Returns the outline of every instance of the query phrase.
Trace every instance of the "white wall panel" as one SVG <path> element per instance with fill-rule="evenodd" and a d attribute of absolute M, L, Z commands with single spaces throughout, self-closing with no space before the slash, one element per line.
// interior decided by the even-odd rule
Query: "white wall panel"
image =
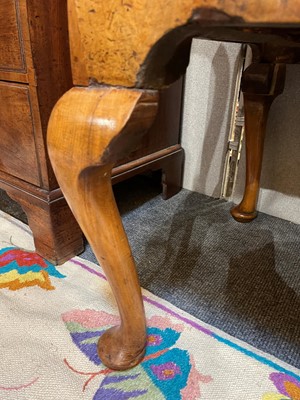
<path fill-rule="evenodd" d="M 194 39 L 192 46 L 189 69 L 187 70 L 183 114 L 182 137 L 182 145 L 185 151 L 185 164 L 183 184 L 184 188 L 215 197 L 220 197 L 224 163 L 231 116 L 236 78 L 240 57 L 241 45 L 233 43 L 225 43 Z M 282 218 L 295 222 L 300 224 L 300 65 L 292 65 L 287 68 L 286 86 L 283 94 L 274 101 L 271 109 L 267 130 L 258 210 Z M 243 192 L 245 161 L 242 154 L 233 199 L 237 204 L 240 200 Z"/>
<path fill-rule="evenodd" d="M 185 163 L 183 184 L 184 188 L 216 197 L 220 197 L 223 173 L 223 168 L 227 145 L 228 133 L 230 124 L 235 86 L 235 82 L 241 48 L 241 44 L 231 43 L 223 43 L 197 39 L 193 39 L 190 61 L 186 76 L 185 92 L 183 112 L 182 139 L 182 145 L 185 151 Z"/>

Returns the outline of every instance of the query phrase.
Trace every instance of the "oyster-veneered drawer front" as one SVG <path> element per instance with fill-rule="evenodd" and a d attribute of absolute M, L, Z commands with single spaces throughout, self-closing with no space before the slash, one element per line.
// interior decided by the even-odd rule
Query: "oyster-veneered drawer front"
<path fill-rule="evenodd" d="M 34 124 L 31 109 L 29 87 L 25 85 L 0 82 L 0 170 L 7 173 L 36 185 L 40 185 L 39 172 L 36 150 Z"/>
<path fill-rule="evenodd" d="M 0 3 L 0 70 L 9 71 L 24 72 L 26 68 L 25 63 L 24 51 L 22 43 L 20 13 L 20 7 L 19 0 L 1 0 Z"/>

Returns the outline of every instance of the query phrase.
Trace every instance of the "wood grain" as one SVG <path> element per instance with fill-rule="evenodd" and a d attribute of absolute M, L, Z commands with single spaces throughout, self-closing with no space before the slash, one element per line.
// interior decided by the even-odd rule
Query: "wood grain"
<path fill-rule="evenodd" d="M 68 0 L 68 7 L 73 84 L 80 86 L 70 90 L 56 105 L 51 117 L 48 130 L 48 140 L 49 152 L 59 184 L 76 218 L 84 232 L 105 272 L 117 302 L 121 318 L 121 325 L 110 330 L 101 337 L 98 346 L 98 352 L 104 364 L 113 369 L 127 369 L 137 364 L 143 358 L 146 336 L 144 311 L 133 259 L 114 199 L 111 187 L 111 169 L 126 158 L 138 145 L 153 121 L 157 107 L 157 93 L 147 89 L 167 87 L 183 74 L 188 64 L 190 43 L 194 36 L 256 44 L 268 54 L 267 61 L 277 64 L 276 54 L 281 54 L 281 49 L 292 48 L 293 58 L 287 57 L 284 62 L 295 62 L 300 60 L 300 32 L 300 5 L 298 0 L 255 0 L 247 1 L 221 0 L 106 0 Z M 272 70 L 271 86 L 267 91 L 250 93 L 246 90 L 247 127 L 252 132 L 259 131 L 257 142 L 249 142 L 250 154 L 257 144 L 255 163 L 249 161 L 248 180 L 253 205 L 253 194 L 257 190 L 262 153 L 263 136 L 269 104 L 280 86 L 275 75 L 281 68 Z M 182 154 L 179 150 L 174 164 L 181 162 Z"/>
<path fill-rule="evenodd" d="M 3 70 L 25 72 L 26 70 L 22 40 L 20 33 L 19 4 L 19 0 L 2 0 L 0 3 L 0 70 Z"/>
<path fill-rule="evenodd" d="M 69 0 L 69 24 L 73 78 L 74 84 L 87 86 L 92 79 L 100 83 L 133 87 L 139 83 L 139 87 L 150 87 L 145 80 L 137 78 L 141 68 L 145 68 L 152 60 L 146 59 L 150 52 L 165 35 L 174 32 L 175 37 L 171 45 L 165 45 L 157 56 L 157 60 L 167 52 L 175 51 L 182 42 L 182 37 L 186 34 L 190 39 L 197 34 L 197 29 L 201 30 L 208 23 L 208 32 L 201 32 L 209 38 L 209 32 L 215 32 L 210 26 L 212 22 L 221 26 L 249 26 L 258 24 L 266 26 L 270 23 L 275 24 L 300 24 L 300 4 L 298 0 L 255 0 L 249 1 L 215 0 L 131 0 L 122 1 L 107 0 Z M 239 41 L 238 36 L 242 37 L 240 31 L 230 36 L 226 39 Z M 185 26 L 191 26 L 191 32 L 185 32 Z M 251 42 L 255 39 L 246 37 L 244 41 Z M 213 38 L 222 37 L 223 32 Z M 185 54 L 188 63 L 188 49 Z"/>
<path fill-rule="evenodd" d="M 238 222 L 251 222 L 257 215 L 256 206 L 257 202 L 261 172 L 263 153 L 264 141 L 268 116 L 271 105 L 274 100 L 284 90 L 285 74 L 286 68 L 285 64 L 258 64 L 251 64 L 243 73 L 242 84 L 242 88 L 244 96 L 245 130 L 246 144 L 246 178 L 244 195 L 241 203 L 231 210 L 232 215 Z"/>
<path fill-rule="evenodd" d="M 46 138 L 47 126 L 51 111 L 57 101 L 65 92 L 71 88 L 72 84 L 68 34 L 67 19 L 67 4 L 66 0 L 54 0 L 43 2 L 36 0 L 26 0 L 27 6 L 27 23 L 29 30 L 32 63 L 36 81 L 36 85 L 31 85 L 36 87 L 35 99 L 33 112 L 39 128 L 36 138 L 37 144 L 41 178 L 41 186 L 46 189 L 52 190 L 58 186 L 48 156 L 46 145 Z"/>
<path fill-rule="evenodd" d="M 35 247 L 35 251 L 43 257 L 55 265 L 62 264 L 74 256 L 80 253 L 84 250 L 81 230 L 74 218 L 63 196 L 62 195 L 54 200 L 44 199 L 40 197 L 34 196 L 27 192 L 18 190 L 16 187 L 10 186 L 5 183 L 3 187 L 5 188 L 8 195 L 14 200 L 20 204 L 27 216 L 28 222 L 33 235 Z M 53 197 L 51 191 L 49 197 Z"/>
<path fill-rule="evenodd" d="M 104 364 L 113 369 L 127 369 L 137 364 L 143 358 L 146 342 L 145 317 L 139 284 L 132 255 L 113 195 L 111 184 L 111 171 L 114 164 L 139 144 L 142 136 L 153 122 L 157 109 L 157 93 L 144 91 L 112 88 L 91 87 L 89 88 L 74 88 L 62 97 L 53 110 L 48 127 L 48 144 L 50 157 L 61 188 L 75 216 L 87 238 L 109 281 L 120 312 L 121 325 L 111 329 L 101 336 L 98 347 L 99 356 Z"/>
<path fill-rule="evenodd" d="M 182 187 L 182 180 L 183 166 L 184 152 L 180 144 L 177 144 L 130 162 L 117 167 L 113 168 L 112 173 L 112 183 L 114 184 L 134 176 L 145 172 L 162 170 L 162 195 L 163 199 L 168 199 L 179 192 Z"/>
<path fill-rule="evenodd" d="M 37 162 L 34 132 L 34 125 L 31 113 L 31 101 L 28 86 L 9 83 L 0 82 L 0 97 L 2 103 L 0 109 L 0 151 L 1 155 L 0 162 L 0 169 L 33 184 L 40 185 L 39 166 Z"/>
<path fill-rule="evenodd" d="M 66 0 L 53 0 L 49 2 L 41 2 L 34 0 L 1 0 L 0 5 L 0 147 L 0 186 L 22 206 L 27 215 L 30 227 L 33 233 L 37 252 L 55 264 L 60 263 L 83 250 L 82 234 L 58 186 L 48 158 L 46 143 L 46 129 L 51 110 L 60 96 L 71 87 L 71 75 L 68 40 Z"/>

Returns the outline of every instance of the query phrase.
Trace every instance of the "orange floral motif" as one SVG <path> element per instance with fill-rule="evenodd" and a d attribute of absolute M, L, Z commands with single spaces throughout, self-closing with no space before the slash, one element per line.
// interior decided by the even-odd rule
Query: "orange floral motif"
<path fill-rule="evenodd" d="M 275 373 L 270 374 L 270 379 L 276 387 L 279 393 L 267 393 L 263 396 L 263 400 L 300 400 L 300 380 L 295 377 L 288 375 L 284 373 L 279 373 L 273 372 Z"/>

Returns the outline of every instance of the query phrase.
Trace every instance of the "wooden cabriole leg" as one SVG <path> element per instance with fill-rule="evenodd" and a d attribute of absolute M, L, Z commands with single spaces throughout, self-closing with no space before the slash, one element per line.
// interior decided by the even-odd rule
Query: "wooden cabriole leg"
<path fill-rule="evenodd" d="M 240 204 L 234 207 L 231 211 L 233 218 L 240 222 L 251 222 L 257 215 L 256 207 L 260 180 L 262 161 L 264 142 L 267 120 L 270 107 L 274 99 L 283 92 L 285 77 L 285 64 L 263 64 L 257 63 L 249 66 L 244 72 L 242 79 L 242 89 L 244 97 L 245 128 L 246 146 L 246 180 L 244 194 L 243 198 Z"/>
<path fill-rule="evenodd" d="M 151 125 L 156 115 L 158 99 L 156 91 L 148 91 L 95 86 L 83 88 L 73 88 L 62 97 L 53 110 L 48 127 L 48 150 L 56 176 L 66 199 L 106 275 L 116 299 L 120 314 L 121 322 L 120 326 L 111 328 L 99 339 L 98 352 L 103 363 L 110 368 L 119 370 L 131 368 L 140 362 L 144 354 L 146 342 L 146 332 L 144 308 L 134 262 L 128 242 L 113 195 L 111 183 L 111 171 L 114 164 L 128 153 L 136 148 L 143 134 Z"/>

